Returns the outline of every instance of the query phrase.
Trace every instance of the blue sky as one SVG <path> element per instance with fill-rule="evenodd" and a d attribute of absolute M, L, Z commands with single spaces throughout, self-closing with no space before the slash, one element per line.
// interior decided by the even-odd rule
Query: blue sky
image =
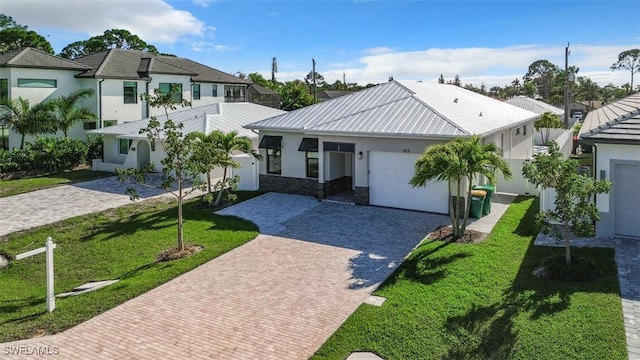
<path fill-rule="evenodd" d="M 602 85 L 612 82 L 618 85 L 630 81 L 628 72 L 611 72 L 609 68 L 620 51 L 640 47 L 640 0 L 610 1 L 366 1 L 297 1 L 127 0 L 2 0 L 0 11 L 48 37 L 57 52 L 72 41 L 83 40 L 112 28 L 125 28 L 165 52 L 189 58 L 229 73 L 241 72 L 259 72 L 270 78 L 271 58 L 275 56 L 278 62 L 278 80 L 284 81 L 302 77 L 311 70 L 311 57 L 316 59 L 318 71 L 330 82 L 343 79 L 361 84 L 385 82 L 389 76 L 404 80 L 435 80 L 441 74 L 451 80 L 458 73 L 463 83 L 503 86 L 524 75 L 529 64 L 538 59 L 547 59 L 560 66 L 564 66 L 564 48 L 569 41 L 571 51 L 570 64 L 581 68 L 579 75 L 587 75 Z"/>

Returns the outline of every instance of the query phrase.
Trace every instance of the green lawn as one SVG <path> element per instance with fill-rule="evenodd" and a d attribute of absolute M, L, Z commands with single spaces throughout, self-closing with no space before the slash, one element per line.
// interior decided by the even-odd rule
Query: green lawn
<path fill-rule="evenodd" d="M 453 244 L 433 241 L 422 244 L 374 294 L 388 298 L 381 308 L 363 304 L 318 351 L 312 359 L 345 359 L 352 351 L 373 351 L 386 360 L 403 359 L 627 359 L 626 346 L 616 266 L 612 249 L 576 249 L 572 251 L 594 258 L 605 270 L 605 276 L 594 282 L 580 283 L 566 283 L 537 279 L 531 272 L 546 257 L 564 249 L 533 246 L 534 230 L 532 225 L 538 202 L 530 198 L 519 197 L 510 207 L 489 237 L 481 244 Z"/>
<path fill-rule="evenodd" d="M 10 180 L 0 180 L 0 198 L 57 186 L 67 184 L 80 182 L 114 175 L 113 173 L 97 171 L 93 171 L 86 169 L 54 174 Z"/>
<path fill-rule="evenodd" d="M 205 249 L 184 259 L 160 263 L 155 262 L 155 256 L 163 250 L 175 246 L 177 229 L 175 201 L 150 200 L 99 213 L 78 217 L 22 234 L 16 233 L 0 238 L 0 252 L 14 255 L 42 246 L 47 236 L 52 236 L 58 247 L 55 251 L 55 293 L 66 292 L 89 281 L 120 279 L 118 283 L 91 293 L 58 299 L 55 312 L 45 313 L 45 260 L 44 254 L 17 261 L 13 260 L 8 268 L 0 271 L 0 342 L 3 342 L 62 331 L 133 298 L 258 236 L 255 224 L 233 217 L 215 216 L 210 208 L 200 209 L 196 199 L 184 205 L 185 243 L 202 245 Z M 240 192 L 238 202 L 258 194 Z"/>

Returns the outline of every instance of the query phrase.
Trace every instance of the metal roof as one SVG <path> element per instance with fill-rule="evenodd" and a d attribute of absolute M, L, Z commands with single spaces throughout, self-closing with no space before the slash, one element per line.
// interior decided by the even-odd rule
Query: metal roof
<path fill-rule="evenodd" d="M 280 130 L 319 134 L 349 134 L 390 136 L 445 137 L 468 136 L 474 134 L 486 134 L 536 118 L 536 114 L 453 85 L 390 81 L 390 82 L 290 112 L 285 114 L 246 126 L 247 128 L 259 130 Z"/>
<path fill-rule="evenodd" d="M 505 101 L 507 103 L 521 108 L 538 114 L 542 114 L 546 112 L 550 112 L 559 116 L 564 116 L 564 110 L 541 101 L 525 96 L 520 95 L 512 97 Z"/>
<path fill-rule="evenodd" d="M 640 93 L 636 93 L 588 113 L 584 121 L 579 133 L 580 140 L 588 142 L 623 143 L 640 144 Z"/>
<path fill-rule="evenodd" d="M 0 67 L 13 67 L 36 68 L 71 70 L 87 70 L 91 67 L 78 63 L 53 55 L 38 49 L 28 47 L 17 50 L 7 52 L 0 55 Z"/>
<path fill-rule="evenodd" d="M 208 105 L 176 111 L 169 114 L 169 118 L 174 122 L 183 124 L 183 133 L 200 132 L 210 133 L 215 130 L 220 130 L 224 132 L 237 131 L 239 135 L 257 139 L 257 134 L 243 127 L 246 124 L 282 114 L 284 111 L 252 103 L 216 103 Z M 106 135 L 114 135 L 119 138 L 144 139 L 147 135 L 139 134 L 140 130 L 147 126 L 150 118 L 139 120 L 88 131 L 92 133 Z M 166 121 L 166 115 L 161 115 L 156 117 L 162 125 Z"/>

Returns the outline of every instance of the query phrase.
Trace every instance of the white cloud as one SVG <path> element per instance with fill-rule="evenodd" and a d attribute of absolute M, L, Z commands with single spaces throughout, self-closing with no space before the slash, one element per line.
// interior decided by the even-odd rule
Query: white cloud
<path fill-rule="evenodd" d="M 55 29 L 80 34 L 86 34 L 90 36 L 101 34 L 106 30 L 118 28 L 127 30 L 149 43 L 170 45 L 187 36 L 201 37 L 216 29 L 208 26 L 188 11 L 178 10 L 162 0 L 111 0 L 107 1 L 93 0 L 67 0 L 61 1 L 39 0 L 3 0 L 2 12 L 10 15 L 19 23 L 34 29 Z"/>
<path fill-rule="evenodd" d="M 198 5 L 204 8 L 207 8 L 210 4 L 213 1 L 211 0 L 192 0 L 194 4 Z"/>
<path fill-rule="evenodd" d="M 369 55 L 360 58 L 357 65 L 350 61 L 349 66 L 338 66 L 334 63 L 331 68 L 320 71 L 329 83 L 342 79 L 343 73 L 346 74 L 347 81 L 361 84 L 385 82 L 391 76 L 398 80 L 414 80 L 435 81 L 442 73 L 447 80 L 459 75 L 463 84 L 473 84 L 478 87 L 483 81 L 486 87 L 508 85 L 516 78 L 522 79 L 531 63 L 540 59 L 546 59 L 560 67 L 564 68 L 564 46 L 534 45 L 528 44 L 498 48 L 434 48 L 418 51 L 391 51 L 387 48 L 378 48 L 365 50 Z M 619 52 L 632 48 L 638 48 L 639 44 L 629 44 L 625 45 L 578 45 L 570 47 L 569 64 L 580 68 L 579 75 L 588 76 L 602 86 L 612 82 L 618 86 L 629 81 L 629 75 L 623 72 L 610 72 L 610 66 L 617 58 Z"/>

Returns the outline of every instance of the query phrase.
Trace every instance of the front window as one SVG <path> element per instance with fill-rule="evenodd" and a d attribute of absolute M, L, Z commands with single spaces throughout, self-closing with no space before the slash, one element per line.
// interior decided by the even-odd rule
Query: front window
<path fill-rule="evenodd" d="M 281 161 L 280 150 L 278 149 L 268 149 L 267 152 L 267 173 L 272 174 L 281 174 Z"/>
<path fill-rule="evenodd" d="M 123 87 L 124 104 L 133 104 L 137 103 L 137 82 L 133 82 L 125 81 Z"/>
<path fill-rule="evenodd" d="M 119 154 L 124 155 L 128 154 L 130 146 L 131 146 L 132 142 L 132 140 L 126 139 L 119 139 Z"/>
<path fill-rule="evenodd" d="M 159 83 L 160 94 L 164 96 L 171 93 L 171 98 L 173 102 L 178 103 L 182 102 L 182 83 Z"/>
<path fill-rule="evenodd" d="M 200 88 L 200 84 L 193 84 L 193 93 L 192 95 L 194 100 L 200 100 L 201 96 Z"/>
<path fill-rule="evenodd" d="M 318 178 L 319 176 L 319 172 L 318 168 L 319 164 L 319 153 L 317 152 L 306 152 L 306 176 L 310 178 Z"/>
<path fill-rule="evenodd" d="M 227 85 L 226 84 L 224 88 L 225 90 L 225 102 L 244 102 L 246 101 L 245 94 L 245 86 Z"/>
<path fill-rule="evenodd" d="M 218 95 L 218 88 L 216 84 L 213 84 L 212 87 L 212 95 L 213 97 L 217 97 Z"/>
<path fill-rule="evenodd" d="M 104 120 L 103 122 L 103 126 L 106 127 L 117 125 L 117 120 Z"/>
<path fill-rule="evenodd" d="M 9 150 L 9 128 L 7 127 L 0 127 L 0 149 Z"/>
<path fill-rule="evenodd" d="M 9 79 L 0 79 L 0 102 L 4 102 L 8 101 L 9 97 L 8 80 Z"/>
<path fill-rule="evenodd" d="M 19 78 L 18 81 L 18 87 L 44 88 L 57 88 L 57 80 L 53 79 L 31 79 Z"/>
<path fill-rule="evenodd" d="M 83 126 L 84 130 L 92 130 L 97 128 L 97 122 L 93 121 L 95 122 L 84 122 Z"/>

